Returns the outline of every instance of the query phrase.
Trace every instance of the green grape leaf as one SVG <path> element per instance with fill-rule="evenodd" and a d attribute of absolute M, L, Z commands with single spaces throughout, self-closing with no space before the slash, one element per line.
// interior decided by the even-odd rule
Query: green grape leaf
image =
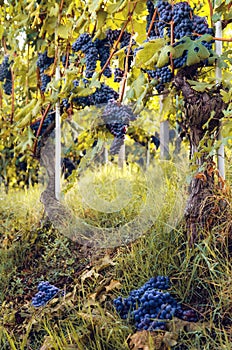
<path fill-rule="evenodd" d="M 176 111 L 173 104 L 173 97 L 170 93 L 169 95 L 164 97 L 162 101 L 161 118 L 162 122 L 163 120 L 167 120 L 168 118 L 171 114 L 175 114 Z"/>
<path fill-rule="evenodd" d="M 64 39 L 68 39 L 70 33 L 72 28 L 72 24 L 71 23 L 67 23 L 64 25 L 60 24 L 57 29 L 57 33 L 60 38 Z"/>
<path fill-rule="evenodd" d="M 157 67 L 160 68 L 164 66 L 169 63 L 170 58 L 170 54 L 173 54 L 175 50 L 174 49 L 173 47 L 169 46 L 165 46 L 161 49 L 158 60 L 156 64 Z"/>
<path fill-rule="evenodd" d="M 210 89 L 214 87 L 215 86 L 215 82 L 210 83 L 208 82 L 200 82 L 193 80 L 187 80 L 187 81 L 195 91 L 202 92 L 207 91 L 205 90 Z"/>
<path fill-rule="evenodd" d="M 137 52 L 136 57 L 136 65 L 149 69 L 153 69 L 159 58 L 159 52 L 161 49 L 165 44 L 165 39 L 161 38 L 153 40 L 143 44 L 142 48 Z"/>
<path fill-rule="evenodd" d="M 220 20 L 221 18 L 221 14 L 219 13 L 214 13 L 212 17 L 212 19 L 214 23 Z"/>
<path fill-rule="evenodd" d="M 78 93 L 74 93 L 73 96 L 74 97 L 78 96 L 81 97 L 85 97 L 90 95 L 95 92 L 94 91 L 94 90 L 90 88 L 86 87 L 88 88 L 78 86 L 78 87 L 75 88 L 75 91 Z"/>
<path fill-rule="evenodd" d="M 107 12 L 103 11 L 104 10 L 99 10 L 97 13 L 97 30 L 101 30 L 105 23 L 105 21 L 107 17 Z"/>
<path fill-rule="evenodd" d="M 102 4 L 103 1 L 95 0 L 91 0 L 87 2 L 89 3 L 88 5 L 90 13 L 95 12 L 99 10 L 101 8 Z"/>
<path fill-rule="evenodd" d="M 20 110 L 17 114 L 16 112 L 15 118 L 14 116 L 15 121 L 19 121 L 19 125 L 16 126 L 20 127 L 23 127 L 28 124 L 29 121 L 30 123 L 31 113 L 32 109 L 36 106 L 37 102 L 37 99 L 32 99 L 28 104 L 21 109 Z M 23 119 L 20 118 L 24 117 L 23 118 Z"/>
<path fill-rule="evenodd" d="M 229 92 L 227 92 L 221 89 L 220 92 L 221 95 L 224 102 L 227 104 L 231 101 L 232 101 L 232 93 L 231 89 Z"/>
<path fill-rule="evenodd" d="M 130 89 L 128 92 L 130 91 L 130 94 L 131 96 L 134 95 L 135 98 L 138 99 L 144 91 L 144 87 L 147 82 L 144 74 L 141 73 L 136 79 L 132 82 L 131 87 Z M 130 90 L 134 90 L 132 91 L 134 92 L 132 95 L 132 92 Z M 127 96 L 128 98 L 128 95 Z"/>
<path fill-rule="evenodd" d="M 202 42 L 207 41 L 205 42 L 210 42 L 213 38 L 211 35 L 205 34 L 195 41 L 190 39 L 189 37 L 185 37 L 180 40 L 180 44 L 176 45 L 174 49 L 175 49 L 173 53 L 173 58 L 178 58 L 182 56 L 185 51 L 187 51 L 187 63 L 186 61 L 187 66 L 190 66 L 208 58 L 210 56 L 210 52 L 207 49 L 203 44 Z"/>
<path fill-rule="evenodd" d="M 49 17 L 54 17 L 52 16 L 57 17 L 59 13 L 59 7 L 58 3 L 55 3 L 53 7 L 51 7 L 49 13 Z"/>
<path fill-rule="evenodd" d="M 115 3 L 107 4 L 107 11 L 110 15 L 111 14 L 121 11 L 128 3 L 128 1 L 126 0 L 120 0 Z"/>

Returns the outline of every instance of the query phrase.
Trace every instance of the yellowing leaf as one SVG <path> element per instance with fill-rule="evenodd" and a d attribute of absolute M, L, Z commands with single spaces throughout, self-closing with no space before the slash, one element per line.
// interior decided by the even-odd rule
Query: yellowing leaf
<path fill-rule="evenodd" d="M 101 259 L 96 262 L 95 263 L 95 267 L 97 272 L 101 271 L 110 266 L 114 266 L 115 264 L 111 258 L 107 255 L 105 256 Z"/>
<path fill-rule="evenodd" d="M 104 10 L 99 10 L 97 13 L 97 30 L 102 29 L 102 27 L 105 23 L 105 21 L 107 17 L 107 12 L 103 11 Z"/>
<path fill-rule="evenodd" d="M 115 289 L 120 289 L 121 287 L 121 283 L 119 281 L 115 280 L 111 280 L 109 285 L 105 287 L 107 293 L 108 292 L 109 292 Z"/>
<path fill-rule="evenodd" d="M 157 62 L 159 57 L 158 53 L 161 48 L 165 45 L 165 39 L 161 38 L 158 39 L 152 40 L 146 43 L 144 43 L 142 49 L 139 50 L 136 55 L 136 65 L 146 68 L 154 68 L 154 66 Z"/>
<path fill-rule="evenodd" d="M 111 14 L 117 12 L 119 12 L 121 10 L 127 5 L 128 1 L 126 0 L 119 0 L 121 1 L 116 1 L 116 3 L 110 4 L 107 6 L 107 12 Z"/>
<path fill-rule="evenodd" d="M 187 80 L 188 82 L 194 90 L 200 92 L 204 92 L 205 90 L 213 88 L 215 85 L 215 84 L 213 81 L 212 83 L 206 82 L 200 82 L 192 80 Z"/>
<path fill-rule="evenodd" d="M 93 278 L 95 279 L 98 278 L 99 275 L 93 267 L 92 269 L 84 272 L 81 276 L 81 280 L 83 283 L 86 279 Z"/>
<path fill-rule="evenodd" d="M 69 24 L 70 25 L 65 24 L 65 25 L 60 24 L 57 29 L 57 33 L 60 38 L 64 39 L 68 39 L 70 33 L 71 25 Z"/>
<path fill-rule="evenodd" d="M 161 50 L 159 56 L 156 66 L 158 67 L 162 67 L 169 63 L 170 57 L 171 52 L 173 54 L 175 50 L 174 49 L 173 47 L 169 46 L 164 46 Z"/>

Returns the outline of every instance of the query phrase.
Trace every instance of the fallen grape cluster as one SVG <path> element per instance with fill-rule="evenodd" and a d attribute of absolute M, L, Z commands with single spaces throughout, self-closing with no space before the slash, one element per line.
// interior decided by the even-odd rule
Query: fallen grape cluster
<path fill-rule="evenodd" d="M 51 300 L 55 296 L 59 293 L 63 294 L 62 293 L 62 291 L 57 287 L 51 284 L 47 281 L 43 281 L 39 283 L 38 288 L 37 286 L 38 291 L 34 297 L 32 299 L 32 304 L 34 307 L 38 307 L 45 306 L 47 302 Z"/>
<path fill-rule="evenodd" d="M 170 288 L 170 282 L 168 277 L 164 276 L 156 276 L 147 281 L 144 285 L 137 289 L 130 292 L 128 297 L 123 299 L 121 296 L 115 299 L 113 303 L 117 311 L 122 319 L 128 319 L 133 322 L 137 330 L 147 330 L 151 331 L 158 330 L 165 330 L 166 328 L 167 321 L 172 319 L 173 317 L 177 317 L 186 321 L 193 322 L 198 322 L 198 315 L 194 310 L 188 309 L 184 309 L 182 305 L 176 301 L 174 297 L 166 290 Z"/>

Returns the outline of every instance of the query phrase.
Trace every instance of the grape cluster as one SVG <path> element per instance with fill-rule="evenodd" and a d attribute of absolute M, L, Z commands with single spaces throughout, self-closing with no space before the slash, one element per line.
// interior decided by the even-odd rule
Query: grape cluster
<path fill-rule="evenodd" d="M 92 94 L 88 96 L 84 97 L 77 97 L 73 98 L 73 103 L 74 103 L 79 106 L 83 107 L 87 106 L 96 105 L 106 104 L 109 100 L 116 100 L 118 97 L 118 93 L 114 90 L 108 86 L 103 83 L 102 83 L 100 88 L 97 88 L 95 92 Z"/>
<path fill-rule="evenodd" d="M 101 40 L 100 39 L 96 39 L 95 42 L 98 52 L 100 61 L 100 65 L 102 69 L 103 68 L 107 61 L 110 55 L 110 44 L 106 37 L 105 39 Z M 108 78 L 112 76 L 112 73 L 109 65 L 104 69 L 103 74 L 104 76 L 108 77 Z"/>
<path fill-rule="evenodd" d="M 109 100 L 108 104 L 105 107 L 102 114 L 102 118 L 107 128 L 114 137 L 114 139 L 110 149 L 110 154 L 117 154 L 120 148 L 124 142 L 125 137 L 130 121 L 135 121 L 136 117 L 132 110 L 129 106 L 123 105 L 114 100 Z"/>
<path fill-rule="evenodd" d="M 39 283 L 38 288 L 37 286 L 38 291 L 34 297 L 32 299 L 32 305 L 35 307 L 40 307 L 46 305 L 46 303 L 52 299 L 56 295 L 60 292 L 61 292 L 61 290 L 48 282 L 49 281 L 43 281 Z"/>
<path fill-rule="evenodd" d="M 64 174 L 64 178 L 66 179 L 72 174 L 73 170 L 77 169 L 76 168 L 74 164 L 71 160 L 72 159 L 70 159 L 66 157 L 65 156 L 62 160 L 61 169 L 62 167 L 62 174 Z"/>
<path fill-rule="evenodd" d="M 12 77 L 10 67 L 9 56 L 7 55 L 5 55 L 1 64 L 0 65 L 0 81 L 3 82 L 4 82 L 3 87 L 3 89 L 6 95 L 11 95 L 12 91 Z"/>
<path fill-rule="evenodd" d="M 143 330 L 141 329 L 152 331 L 160 329 L 165 330 L 167 320 L 171 320 L 174 316 L 188 321 L 195 322 L 198 320 L 198 316 L 194 310 L 184 310 L 181 304 L 177 302 L 173 296 L 168 292 L 164 290 L 170 289 L 170 282 L 168 277 L 164 276 L 156 276 L 158 277 L 153 277 L 140 288 L 130 292 L 128 298 L 119 297 L 113 300 L 114 305 L 121 318 L 131 320 L 135 325 L 138 330 Z"/>
<path fill-rule="evenodd" d="M 118 39 L 119 36 L 121 31 L 120 30 L 116 30 L 108 29 L 106 33 L 106 36 L 107 40 L 110 44 L 112 46 L 114 42 Z"/>
<path fill-rule="evenodd" d="M 164 29 L 167 28 L 167 33 L 170 37 L 170 22 L 172 18 L 172 8 L 171 4 L 166 1 L 158 1 L 157 6 L 157 8 L 159 16 L 159 20 L 157 23 L 157 30 L 159 34 L 159 37 L 163 37 L 164 35 Z"/>
<path fill-rule="evenodd" d="M 122 80 L 124 73 L 124 71 L 119 68 L 115 68 L 114 71 L 114 82 L 120 82 Z"/>
<path fill-rule="evenodd" d="M 209 28 L 207 21 L 205 17 L 201 17 L 199 16 L 193 15 L 192 19 L 193 23 L 193 31 L 199 34 L 208 34 L 213 36 L 214 35 L 214 31 L 213 28 Z M 212 50 L 212 45 L 214 42 L 214 40 L 210 41 L 211 42 L 202 41 L 202 43 L 209 51 Z"/>
<path fill-rule="evenodd" d="M 0 65 L 0 81 L 3 82 L 5 78 L 6 78 L 9 71 L 10 64 L 9 63 L 9 56 L 7 55 L 5 55 L 3 60 L 1 64 Z"/>
<path fill-rule="evenodd" d="M 193 11 L 191 7 L 189 6 L 188 2 L 180 2 L 176 4 L 175 4 L 173 8 L 173 12 L 174 30 L 174 35 L 175 39 L 180 39 L 184 36 L 189 35 L 191 35 L 193 30 L 193 25 L 191 17 Z"/>
<path fill-rule="evenodd" d="M 51 80 L 51 77 L 48 75 L 44 73 L 46 69 L 48 69 L 53 62 L 54 62 L 54 58 L 52 57 L 48 57 L 47 52 L 46 50 L 44 53 L 40 53 L 37 60 L 37 66 L 39 67 L 41 80 L 41 91 L 44 92 L 45 92 L 48 84 Z"/>
<path fill-rule="evenodd" d="M 146 31 L 150 27 L 151 21 L 155 11 L 157 12 L 148 40 L 159 38 L 165 36 L 171 38 L 171 21 L 173 21 L 173 38 L 180 41 L 174 43 L 174 47 L 185 42 L 181 39 L 185 36 L 189 36 L 193 40 L 198 40 L 198 36 L 195 34 L 208 34 L 213 35 L 214 32 L 212 28 L 209 28 L 205 17 L 202 17 L 194 15 L 193 10 L 189 5 L 187 1 L 178 2 L 172 6 L 169 2 L 160 0 L 154 5 L 154 1 L 148 0 L 147 5 L 148 14 L 147 17 L 147 24 Z M 157 68 L 155 65 L 154 70 L 146 70 L 149 76 L 157 80 L 156 88 L 159 94 L 163 91 L 166 83 L 171 81 L 173 76 L 168 66 Z M 186 66 L 188 52 L 186 49 L 180 57 L 173 59 L 173 68 L 180 68 Z M 200 42 L 210 51 L 212 48 L 213 40 L 209 42 L 203 41 Z M 208 60 L 204 60 L 203 65 L 209 65 Z M 197 46 L 194 51 L 197 51 Z M 138 48 L 136 52 L 140 49 Z"/>
<path fill-rule="evenodd" d="M 96 46 L 96 43 L 92 41 L 92 39 L 91 35 L 87 33 L 82 33 L 74 43 L 72 46 L 72 48 L 74 52 L 81 51 L 85 54 L 85 59 L 86 69 L 85 74 L 86 78 L 91 78 L 93 75 L 95 71 L 97 63 L 98 57 L 98 50 Z"/>
<path fill-rule="evenodd" d="M 12 77 L 10 69 L 9 69 L 7 73 L 5 81 L 3 85 L 3 89 L 6 95 L 11 95 L 12 91 Z"/>
<path fill-rule="evenodd" d="M 164 84 L 171 81 L 173 77 L 173 75 L 170 68 L 167 66 L 165 66 L 157 69 L 156 66 L 154 70 L 148 70 L 147 72 L 150 77 L 158 80 L 158 85 L 157 83 L 156 88 L 159 93 L 163 91 L 165 86 Z"/>
<path fill-rule="evenodd" d="M 49 112 L 47 117 L 44 120 L 40 134 L 40 136 L 43 135 L 46 130 L 47 130 L 48 126 L 52 124 L 55 120 L 55 113 L 56 112 L 53 111 Z M 34 134 L 36 135 L 37 132 L 40 124 L 40 120 L 38 120 L 36 121 L 30 125 L 31 128 Z M 54 125 L 55 127 L 55 124 Z"/>

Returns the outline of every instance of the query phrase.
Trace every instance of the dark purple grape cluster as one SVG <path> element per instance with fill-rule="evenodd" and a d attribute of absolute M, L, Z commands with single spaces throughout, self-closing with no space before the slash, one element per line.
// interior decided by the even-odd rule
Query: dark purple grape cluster
<path fill-rule="evenodd" d="M 150 77 L 158 80 L 158 84 L 156 86 L 156 90 L 160 93 L 164 90 L 165 86 L 165 84 L 171 81 L 173 77 L 173 75 L 170 68 L 167 66 L 165 66 L 160 68 L 156 68 L 153 70 L 148 70 L 147 72 Z"/>
<path fill-rule="evenodd" d="M 108 29 L 106 33 L 106 35 L 107 41 L 110 43 L 111 47 L 116 40 L 117 40 L 119 36 L 121 31 L 116 29 L 117 30 Z"/>
<path fill-rule="evenodd" d="M 102 118 L 103 120 L 106 125 L 114 125 L 121 124 L 129 126 L 130 121 L 134 121 L 137 117 L 129 106 L 125 105 L 122 104 L 114 100 L 109 100 L 103 111 Z M 113 135 L 119 137 L 120 135 L 120 131 L 115 131 L 114 133 L 112 132 Z"/>
<path fill-rule="evenodd" d="M 158 133 L 156 131 L 155 134 L 151 136 L 151 144 L 152 142 L 155 146 L 157 150 L 158 149 L 160 145 L 160 138 Z"/>
<path fill-rule="evenodd" d="M 192 8 L 189 6 L 188 2 L 179 2 L 174 5 L 173 10 L 174 31 L 174 35 L 175 39 L 180 39 L 185 36 L 190 35 L 192 34 L 193 30 L 193 25 L 191 17 L 191 15 L 193 12 Z"/>
<path fill-rule="evenodd" d="M 110 154 L 117 154 L 120 148 L 124 142 L 125 137 L 130 121 L 134 121 L 137 117 L 129 106 L 123 105 L 114 100 L 110 100 L 106 106 L 103 111 L 102 118 L 107 128 L 114 137 L 114 139 L 110 149 Z"/>
<path fill-rule="evenodd" d="M 3 85 L 3 89 L 6 95 L 11 95 L 12 91 L 12 77 L 10 69 L 9 69 L 6 76 L 5 81 Z"/>
<path fill-rule="evenodd" d="M 47 52 L 46 50 L 44 53 L 40 53 L 37 60 L 37 66 L 39 67 L 41 80 L 41 91 L 44 92 L 45 92 L 48 84 L 51 80 L 51 77 L 48 75 L 44 73 L 46 69 L 48 69 L 53 62 L 54 62 L 54 58 L 52 57 L 48 57 Z"/>
<path fill-rule="evenodd" d="M 85 59 L 86 69 L 85 74 L 86 78 L 91 78 L 93 75 L 95 71 L 97 63 L 98 57 L 98 51 L 95 42 L 92 41 L 92 39 L 91 35 L 87 33 L 82 33 L 76 41 L 72 46 L 72 48 L 74 52 L 81 51 L 85 54 Z"/>
<path fill-rule="evenodd" d="M 96 39 L 95 42 L 98 52 L 100 61 L 100 65 L 102 69 L 103 68 L 107 61 L 110 55 L 110 43 L 107 38 L 100 40 L 101 39 Z M 108 77 L 108 78 L 112 76 L 112 74 L 110 66 L 109 65 L 104 69 L 103 74 L 104 76 Z"/>
<path fill-rule="evenodd" d="M 64 108 L 67 109 L 70 107 L 70 104 L 68 99 L 67 98 L 63 98 L 61 103 Z"/>
<path fill-rule="evenodd" d="M 115 68 L 114 71 L 114 82 L 121 82 L 122 79 L 124 74 L 124 71 L 119 68 Z"/>
<path fill-rule="evenodd" d="M 119 36 L 121 32 L 120 30 L 116 30 L 109 29 L 106 33 L 106 38 L 110 45 L 112 46 L 115 41 L 118 40 Z M 125 31 L 124 31 L 120 40 L 120 48 L 124 48 L 125 46 L 125 52 L 127 55 L 128 46 L 130 42 L 131 34 Z M 129 56 L 129 68 L 131 64 L 131 63 L 133 59 L 133 51 L 134 50 L 130 49 Z M 133 39 L 132 44 L 133 45 L 135 45 L 135 41 Z"/>
<path fill-rule="evenodd" d="M 9 63 L 9 56 L 7 55 L 5 55 L 1 64 L 0 65 L 0 81 L 3 82 L 7 76 L 7 75 L 9 71 L 10 64 Z"/>
<path fill-rule="evenodd" d="M 207 33 L 209 28 L 208 29 L 208 24 L 206 18 L 201 16 L 193 15 L 192 18 L 193 27 L 193 31 L 199 34 L 203 34 Z"/>
<path fill-rule="evenodd" d="M 164 35 L 164 31 L 165 27 L 167 29 L 167 33 L 170 37 L 170 22 L 172 18 L 172 8 L 171 4 L 166 1 L 158 1 L 157 6 L 157 8 L 159 16 L 159 20 L 157 23 L 157 30 L 159 34 L 159 37 L 163 37 Z"/>
<path fill-rule="evenodd" d="M 37 288 L 38 289 L 38 293 L 32 298 L 32 305 L 35 307 L 39 307 L 44 306 L 53 298 L 59 293 L 61 292 L 61 290 L 48 282 L 49 281 L 44 281 L 40 282 Z"/>
<path fill-rule="evenodd" d="M 42 73 L 41 76 L 41 91 L 44 92 L 45 92 L 48 84 L 51 80 L 51 77 L 49 75 Z"/>
<path fill-rule="evenodd" d="M 48 57 L 47 52 L 46 50 L 45 52 L 41 53 L 39 53 L 37 61 L 37 65 L 40 69 L 41 72 L 43 72 L 50 67 L 50 65 L 54 62 L 54 58 L 52 57 Z"/>
<path fill-rule="evenodd" d="M 12 91 L 12 76 L 10 67 L 9 56 L 7 55 L 5 55 L 1 64 L 0 65 L 0 81 L 3 82 L 4 82 L 3 87 L 4 93 L 7 95 L 11 95 Z"/>
<path fill-rule="evenodd" d="M 149 37 L 146 41 L 162 37 L 165 35 L 171 39 L 171 20 L 174 23 L 173 32 L 174 39 L 180 40 L 174 44 L 174 46 L 186 43 L 181 39 L 185 36 L 189 36 L 193 40 L 197 40 L 200 38 L 195 34 L 208 34 L 213 35 L 214 33 L 213 29 L 208 27 L 208 24 L 205 17 L 197 16 L 193 14 L 193 9 L 189 6 L 188 1 L 178 2 L 172 6 L 168 1 L 159 0 L 155 5 L 153 1 L 148 0 L 147 3 L 148 16 L 147 14 L 147 32 L 150 24 L 155 11 L 157 11 L 157 15 L 153 24 Z M 147 72 L 151 78 L 157 79 L 157 83 L 156 88 L 159 94 L 163 91 L 166 83 L 171 81 L 173 77 L 172 71 L 167 66 L 160 68 L 154 67 L 154 70 L 148 70 Z M 184 50 L 181 57 L 173 59 L 173 68 L 180 68 L 186 66 L 188 54 L 188 50 Z M 214 41 L 213 40 L 209 42 L 205 41 L 200 41 L 210 52 L 212 49 L 212 45 Z M 203 65 L 209 65 L 208 60 L 204 60 Z M 140 48 L 134 50 L 137 52 Z M 197 51 L 198 47 L 194 50 Z M 211 51 L 211 57 L 213 54 Z"/>
<path fill-rule="evenodd" d="M 102 83 L 100 88 L 97 88 L 95 92 L 92 94 L 88 96 L 84 97 L 76 97 L 72 100 L 75 104 L 84 108 L 85 106 L 98 105 L 106 104 L 109 100 L 116 100 L 119 96 L 117 92 L 108 86 L 103 83 Z"/>
<path fill-rule="evenodd" d="M 71 161 L 72 160 L 66 157 L 65 156 L 62 160 L 61 169 L 62 167 L 62 174 L 63 174 L 65 179 L 66 179 L 72 174 L 73 170 L 77 169 L 76 168 L 75 164 Z"/>
<path fill-rule="evenodd" d="M 56 112 L 53 111 L 49 112 L 47 117 L 44 120 L 40 134 L 40 136 L 43 135 L 46 130 L 47 130 L 48 126 L 52 124 L 55 120 L 55 113 Z M 37 121 L 31 124 L 30 126 L 34 134 L 36 135 L 37 132 L 40 124 L 40 120 L 37 120 Z"/>
<path fill-rule="evenodd" d="M 164 276 L 156 276 L 158 277 L 153 277 L 140 288 L 130 292 L 128 297 L 123 299 L 121 296 L 114 300 L 114 305 L 121 318 L 128 319 L 133 322 L 138 330 L 142 330 L 142 329 L 151 331 L 158 330 L 165 330 L 167 320 L 171 320 L 174 316 L 189 321 L 198 322 L 198 316 L 196 312 L 192 310 L 184 310 L 181 304 L 177 302 L 173 296 L 168 292 L 163 292 L 170 288 L 170 282 L 168 277 Z"/>

